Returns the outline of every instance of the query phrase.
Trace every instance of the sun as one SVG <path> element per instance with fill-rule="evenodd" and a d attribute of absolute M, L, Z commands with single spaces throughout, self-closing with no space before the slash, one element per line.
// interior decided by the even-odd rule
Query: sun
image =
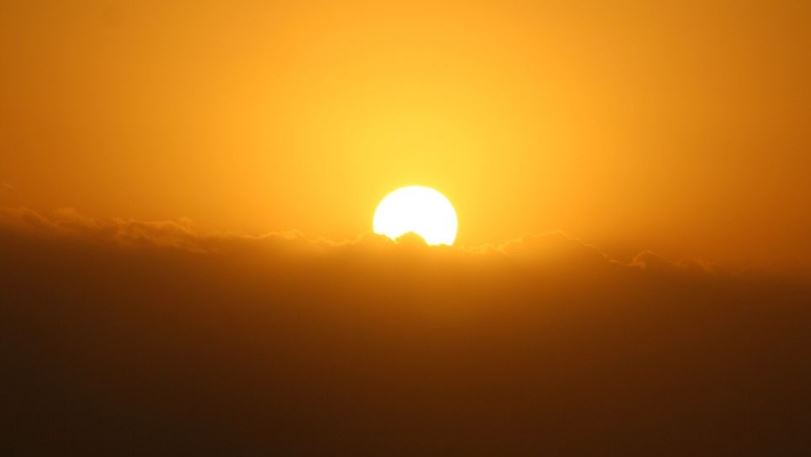
<path fill-rule="evenodd" d="M 429 245 L 452 245 L 456 238 L 458 223 L 456 212 L 451 203 L 443 194 L 432 188 L 421 186 L 407 186 L 395 190 L 384 197 L 376 208 L 373 221 L 373 233 L 384 235 L 394 240 L 410 232 L 417 234 Z"/>

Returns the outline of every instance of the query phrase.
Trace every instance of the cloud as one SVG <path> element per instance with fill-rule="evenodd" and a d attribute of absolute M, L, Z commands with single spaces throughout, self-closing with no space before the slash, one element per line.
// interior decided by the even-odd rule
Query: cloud
<path fill-rule="evenodd" d="M 120 219 L 101 219 L 88 217 L 71 208 L 63 208 L 46 215 L 25 208 L 0 209 L 0 224 L 17 232 L 36 236 L 69 238 L 91 242 L 119 244 L 125 246 L 157 246 L 182 248 L 190 250 L 201 250 L 202 235 L 194 229 L 189 221 L 171 221 L 149 222 Z"/>
<path fill-rule="evenodd" d="M 0 208 L 0 226 L 35 236 L 60 237 L 94 243 L 103 243 L 129 247 L 166 247 L 201 253 L 255 248 L 261 251 L 272 249 L 279 251 L 327 255 L 342 252 L 358 254 L 362 251 L 376 251 L 394 253 L 416 252 L 450 259 L 477 258 L 508 259 L 516 264 L 553 265 L 557 268 L 568 267 L 580 268 L 605 267 L 622 264 L 588 244 L 559 232 L 530 235 L 500 243 L 456 248 L 440 247 L 428 247 L 417 235 L 407 235 L 394 242 L 385 237 L 367 233 L 353 240 L 335 241 L 319 238 L 310 238 L 297 231 L 278 232 L 255 236 L 203 231 L 190 220 L 146 221 L 118 218 L 92 218 L 71 208 L 64 208 L 45 214 L 25 208 L 9 209 Z M 681 265 L 644 252 L 627 265 L 645 269 L 675 268 Z"/>
<path fill-rule="evenodd" d="M 186 220 L 157 222 L 93 218 L 70 209 L 44 214 L 26 209 L 0 210 L 0 358 L 3 362 L 4 415 L 15 428 L 4 444 L 21 455 L 81 454 L 196 455 L 266 454 L 283 455 L 600 455 L 608 446 L 627 455 L 767 455 L 776 441 L 791 452 L 806 449 L 804 422 L 811 404 L 804 393 L 811 380 L 810 289 L 806 281 L 710 272 L 644 252 L 626 265 L 565 234 L 532 235 L 508 242 L 472 248 L 433 248 L 417 242 L 396 243 L 370 233 L 345 242 L 311 239 L 295 231 L 254 236 L 204 232 Z"/>
<path fill-rule="evenodd" d="M 629 264 L 629 266 L 651 271 L 664 272 L 675 272 L 699 274 L 711 274 L 718 273 L 722 271 L 721 267 L 710 262 L 699 259 L 682 259 L 678 261 L 671 261 L 650 251 L 646 250 L 641 252 L 634 257 Z"/>

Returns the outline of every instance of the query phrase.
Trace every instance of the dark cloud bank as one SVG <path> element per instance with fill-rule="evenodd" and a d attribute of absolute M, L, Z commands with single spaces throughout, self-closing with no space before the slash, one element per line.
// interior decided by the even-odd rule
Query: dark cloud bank
<path fill-rule="evenodd" d="M 188 222 L 153 223 L 92 219 L 68 210 L 45 216 L 29 210 L 4 210 L 0 216 L 0 329 L 2 445 L 5 455 L 49 455 L 540 456 L 717 456 L 810 455 L 811 293 L 806 278 L 721 271 L 696 262 L 674 263 L 645 252 L 629 263 L 616 262 L 592 248 L 560 235 L 539 236 L 475 250 L 428 248 L 413 240 L 396 244 L 371 236 L 345 243 L 306 239 L 295 233 L 250 237 L 200 233 Z"/>

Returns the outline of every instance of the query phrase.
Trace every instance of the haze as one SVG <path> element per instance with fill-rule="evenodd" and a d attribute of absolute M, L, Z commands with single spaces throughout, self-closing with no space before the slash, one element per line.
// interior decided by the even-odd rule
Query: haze
<path fill-rule="evenodd" d="M 248 233 L 293 229 L 333 239 L 349 239 L 369 230 L 373 208 L 387 192 L 401 185 L 422 184 L 442 189 L 460 212 L 459 244 L 473 245 L 511 239 L 525 234 L 562 230 L 626 259 L 646 248 L 673 258 L 693 257 L 736 266 L 788 269 L 811 267 L 811 220 L 807 199 L 811 189 L 809 152 L 809 6 L 807 2 L 534 2 L 187 2 L 31 1 L 7 3 L 0 14 L 0 52 L 5 70 L 0 77 L 0 180 L 15 190 L 2 192 L 6 206 L 25 206 L 43 211 L 69 206 L 95 216 L 158 220 L 188 218 L 206 228 Z"/>
<path fill-rule="evenodd" d="M 811 1 L 349 1 L 4 1 L 0 17 L 0 456 L 330 456 L 564 457 L 811 456 L 811 205 Z"/>

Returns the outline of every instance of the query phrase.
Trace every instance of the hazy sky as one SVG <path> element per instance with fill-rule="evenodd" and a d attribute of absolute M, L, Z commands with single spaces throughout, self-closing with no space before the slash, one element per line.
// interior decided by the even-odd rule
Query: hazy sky
<path fill-rule="evenodd" d="M 811 267 L 811 90 L 811 3 L 796 1 L 748 2 L 539 2 L 535 1 L 385 2 L 88 1 L 6 2 L 0 12 L 0 204 L 45 210 L 71 206 L 94 216 L 160 220 L 188 217 L 203 227 L 253 233 L 289 229 L 339 239 L 369 230 L 375 205 L 391 189 L 414 182 L 435 187 L 447 195 L 460 213 L 459 243 L 467 245 L 513 238 L 523 234 L 561 230 L 617 253 L 650 249 L 672 257 L 691 256 L 738 265 Z"/>
<path fill-rule="evenodd" d="M 811 123 L 811 1 L 461 1 L 9 0 L 0 5 L 0 386 L 4 401 L 0 414 L 13 455 L 351 455 L 578 456 L 811 455 L 807 416 L 811 408 Z M 369 233 L 377 203 L 394 189 L 415 183 L 436 188 L 454 203 L 460 220 L 456 247 L 428 247 L 415 236 L 396 242 Z"/>

